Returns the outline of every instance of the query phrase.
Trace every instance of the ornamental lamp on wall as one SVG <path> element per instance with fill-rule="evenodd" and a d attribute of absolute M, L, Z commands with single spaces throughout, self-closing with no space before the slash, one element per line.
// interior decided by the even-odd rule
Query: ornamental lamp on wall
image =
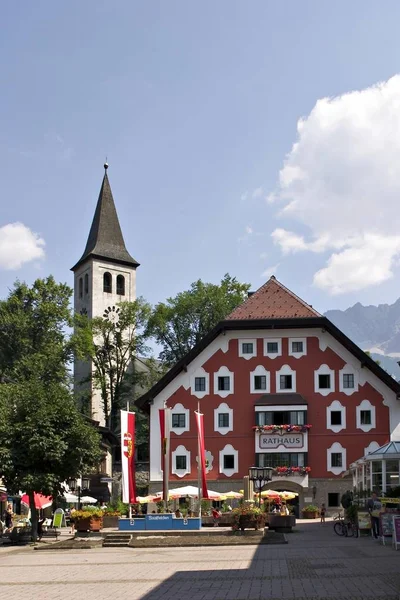
<path fill-rule="evenodd" d="M 317 492 L 317 489 L 315 485 L 314 485 L 312 489 L 313 499 L 314 500 L 315 500 Z"/>

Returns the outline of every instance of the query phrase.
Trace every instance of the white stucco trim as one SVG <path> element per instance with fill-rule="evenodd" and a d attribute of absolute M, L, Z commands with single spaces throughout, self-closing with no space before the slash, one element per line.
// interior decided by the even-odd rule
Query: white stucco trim
<path fill-rule="evenodd" d="M 225 398 L 230 395 L 234 393 L 234 373 L 229 370 L 226 366 L 221 366 L 219 370 L 214 373 L 214 395 L 219 395 L 220 397 Z M 230 390 L 218 390 L 218 377 L 230 377 Z"/>
<path fill-rule="evenodd" d="M 359 385 L 359 370 L 355 368 L 350 364 L 346 364 L 339 372 L 339 391 L 347 395 L 352 395 L 353 393 L 358 391 Z M 353 375 L 354 379 L 354 388 L 344 388 L 344 375 Z"/>
<path fill-rule="evenodd" d="M 238 356 L 247 360 L 257 356 L 257 339 L 253 338 L 254 339 L 238 339 Z M 253 352 L 251 353 L 243 353 L 243 344 L 252 344 L 253 346 Z"/>
<path fill-rule="evenodd" d="M 372 452 L 373 452 L 379 448 L 380 446 L 380 444 L 379 443 L 375 441 L 371 441 L 369 445 L 365 448 L 364 449 L 364 456 L 366 456 Z"/>
<path fill-rule="evenodd" d="M 190 411 L 184 407 L 181 403 L 177 403 L 171 410 L 171 432 L 175 433 L 175 434 L 179 435 L 190 430 Z M 185 427 L 172 427 L 173 418 L 173 414 L 185 414 Z"/>
<path fill-rule="evenodd" d="M 331 447 L 327 449 L 327 470 L 331 472 L 336 475 L 340 475 L 341 473 L 346 471 L 347 467 L 346 468 L 347 460 L 346 455 L 347 453 L 345 448 L 338 442 L 334 442 Z M 332 454 L 335 454 L 339 452 L 342 456 L 342 467 L 333 467 L 331 460 Z"/>
<path fill-rule="evenodd" d="M 264 356 L 266 356 L 272 359 L 282 355 L 282 339 L 280 338 L 264 338 L 263 342 Z M 278 352 L 276 353 L 268 353 L 268 343 L 277 343 L 278 345 Z"/>
<path fill-rule="evenodd" d="M 190 376 L 190 384 L 191 394 L 195 396 L 200 399 L 204 398 L 204 397 L 210 393 L 209 388 L 209 374 L 202 367 L 198 367 Z M 198 377 L 205 377 L 205 391 L 195 391 L 195 379 Z"/>
<path fill-rule="evenodd" d="M 221 403 L 214 411 L 214 430 L 220 434 L 225 435 L 231 431 L 233 431 L 233 409 L 229 407 L 226 403 Z M 229 413 L 229 427 L 219 427 L 219 413 Z"/>
<path fill-rule="evenodd" d="M 328 407 L 327 405 L 326 411 L 327 429 L 331 429 L 333 432 L 338 433 L 342 430 L 346 428 L 346 407 L 341 404 L 339 400 L 334 400 Z M 341 425 L 333 425 L 331 422 L 331 412 L 341 412 Z"/>
<path fill-rule="evenodd" d="M 254 369 L 255 370 L 250 372 L 250 393 L 255 394 L 263 394 L 270 393 L 270 372 L 263 367 L 265 366 L 259 365 Z M 255 376 L 266 376 L 266 390 L 255 389 Z"/>
<path fill-rule="evenodd" d="M 290 365 L 283 365 L 280 370 L 276 372 L 276 393 L 283 393 L 296 392 L 296 371 L 291 369 Z M 280 389 L 280 375 L 292 375 L 292 387 L 288 388 Z"/>
<path fill-rule="evenodd" d="M 356 425 L 357 429 L 360 429 L 364 432 L 368 432 L 372 429 L 376 428 L 376 411 L 375 407 L 368 399 L 364 399 L 356 408 Z M 371 425 L 361 424 L 361 411 L 370 411 L 371 415 Z"/>
<path fill-rule="evenodd" d="M 329 368 L 326 364 L 322 364 L 318 370 L 314 371 L 314 386 L 315 392 L 321 394 L 322 396 L 326 396 L 331 393 L 335 391 L 335 371 Z M 330 375 L 330 388 L 319 388 L 319 375 Z"/>
<path fill-rule="evenodd" d="M 239 471 L 238 464 L 238 451 L 234 449 L 232 445 L 228 444 L 219 452 L 219 472 L 229 477 L 230 477 Z M 234 455 L 234 469 L 224 469 L 224 455 Z"/>
<path fill-rule="evenodd" d="M 289 356 L 293 356 L 295 358 L 301 358 L 301 357 L 306 355 L 307 353 L 307 338 L 289 338 L 288 341 L 288 354 Z M 292 349 L 292 343 L 294 342 L 302 342 L 303 346 L 303 351 L 301 352 L 293 352 Z"/>
<path fill-rule="evenodd" d="M 172 467 L 171 472 L 179 477 L 183 477 L 186 475 L 190 474 L 191 470 L 191 452 L 184 447 L 186 446 L 181 445 L 176 448 L 176 450 L 172 452 Z M 186 469 L 176 469 L 176 456 L 186 456 Z"/>

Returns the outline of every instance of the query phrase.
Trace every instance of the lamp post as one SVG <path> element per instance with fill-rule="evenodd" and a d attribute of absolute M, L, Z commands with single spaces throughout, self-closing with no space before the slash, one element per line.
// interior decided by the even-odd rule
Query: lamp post
<path fill-rule="evenodd" d="M 78 510 L 81 510 L 81 497 L 82 493 L 88 493 L 90 485 L 90 479 L 87 477 L 81 476 L 77 478 L 69 478 L 68 483 L 69 488 L 73 493 L 77 492 L 78 498 Z"/>
<path fill-rule="evenodd" d="M 259 505 L 261 509 L 261 494 L 262 488 L 264 484 L 272 479 L 272 473 L 273 469 L 270 467 L 251 467 L 249 470 L 249 479 L 255 483 L 256 481 L 258 484 L 256 490 L 259 494 Z"/>

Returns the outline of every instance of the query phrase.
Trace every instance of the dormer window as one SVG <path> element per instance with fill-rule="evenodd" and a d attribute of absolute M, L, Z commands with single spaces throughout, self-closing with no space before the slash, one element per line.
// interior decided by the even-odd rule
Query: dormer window
<path fill-rule="evenodd" d="M 117 295 L 125 295 L 125 279 L 123 275 L 119 275 L 118 274 L 116 283 L 117 287 Z"/>
<path fill-rule="evenodd" d="M 103 291 L 106 293 L 112 293 L 112 277 L 110 273 L 109 272 L 105 272 L 103 276 Z"/>

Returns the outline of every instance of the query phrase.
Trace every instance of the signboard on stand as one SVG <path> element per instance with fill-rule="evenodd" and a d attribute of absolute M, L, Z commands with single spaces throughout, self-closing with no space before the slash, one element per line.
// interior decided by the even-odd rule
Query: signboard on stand
<path fill-rule="evenodd" d="M 393 536 L 392 541 L 393 545 L 397 551 L 397 548 L 400 544 L 400 515 L 392 515 L 393 523 L 392 521 L 393 532 Z"/>
<path fill-rule="evenodd" d="M 371 518 L 369 513 L 367 512 L 358 512 L 358 526 L 360 530 L 370 530 L 371 528 Z"/>
<path fill-rule="evenodd" d="M 382 539 L 383 545 L 385 542 L 385 537 L 391 537 L 393 534 L 393 518 L 392 520 L 393 515 L 389 513 L 380 513 L 379 518 L 379 525 L 380 535 Z"/>

